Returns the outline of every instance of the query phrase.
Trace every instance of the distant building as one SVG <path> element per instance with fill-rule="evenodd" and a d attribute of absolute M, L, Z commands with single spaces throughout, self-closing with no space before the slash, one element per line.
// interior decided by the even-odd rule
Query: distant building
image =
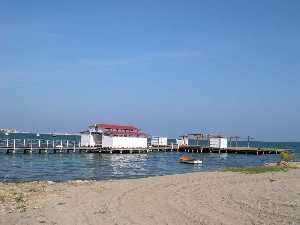
<path fill-rule="evenodd" d="M 166 137 L 153 136 L 151 139 L 151 146 L 167 146 L 168 144 L 168 138 Z"/>
<path fill-rule="evenodd" d="M 108 148 L 147 148 L 147 136 L 145 133 L 141 132 L 139 128 L 132 126 L 125 125 L 109 124 L 95 124 L 90 126 L 88 131 L 81 132 L 81 146 L 97 147 Z"/>
<path fill-rule="evenodd" d="M 213 137 L 215 138 L 211 138 L 209 139 L 209 143 L 210 147 L 215 148 L 226 148 L 228 147 L 228 143 L 227 138 L 217 137 Z"/>
<path fill-rule="evenodd" d="M 189 141 L 188 136 L 180 136 L 179 139 L 176 139 L 176 144 L 179 146 L 184 146 L 189 145 Z"/>
<path fill-rule="evenodd" d="M 4 128 L 0 128 L 0 133 L 5 133 L 6 134 L 13 133 L 17 133 L 18 131 L 16 129 L 12 128 L 7 128 L 9 129 Z"/>

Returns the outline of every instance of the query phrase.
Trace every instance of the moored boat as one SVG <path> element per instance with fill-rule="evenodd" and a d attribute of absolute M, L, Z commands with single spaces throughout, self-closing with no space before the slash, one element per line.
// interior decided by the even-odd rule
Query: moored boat
<path fill-rule="evenodd" d="M 184 161 L 180 161 L 181 163 L 192 164 L 202 164 L 202 160 L 188 160 Z"/>
<path fill-rule="evenodd" d="M 179 158 L 179 160 L 181 163 L 194 164 L 202 164 L 202 160 L 196 160 L 188 156 L 183 156 Z"/>

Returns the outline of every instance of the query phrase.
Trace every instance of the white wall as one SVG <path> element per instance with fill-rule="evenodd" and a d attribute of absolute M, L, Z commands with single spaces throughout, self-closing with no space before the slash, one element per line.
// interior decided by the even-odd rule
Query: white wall
<path fill-rule="evenodd" d="M 188 137 L 184 137 L 182 140 L 182 138 L 180 139 L 176 139 L 176 142 L 178 146 L 186 145 L 190 144 L 189 143 Z"/>
<path fill-rule="evenodd" d="M 83 133 L 85 134 L 81 134 L 81 146 L 85 147 L 90 146 L 92 147 L 95 146 L 95 142 L 93 136 L 89 134 L 87 134 Z"/>
<path fill-rule="evenodd" d="M 112 137 L 103 135 L 102 138 L 102 147 L 107 147 L 112 148 L 113 146 L 113 141 Z"/>
<path fill-rule="evenodd" d="M 217 148 L 227 148 L 227 138 L 210 138 L 210 147 Z"/>
<path fill-rule="evenodd" d="M 115 148 L 147 148 L 147 138 L 141 137 L 112 137 L 113 142 L 112 147 Z"/>
<path fill-rule="evenodd" d="M 154 146 L 159 146 L 157 145 L 163 146 L 167 146 L 167 137 L 152 137 L 151 141 L 151 145 Z"/>
<path fill-rule="evenodd" d="M 227 138 L 222 138 L 221 141 L 220 148 L 227 148 L 228 147 L 228 143 Z"/>
<path fill-rule="evenodd" d="M 141 137 L 114 137 L 102 135 L 102 147 L 117 148 L 147 148 L 147 138 Z M 81 134 L 81 146 L 95 146 L 95 141 L 92 135 L 88 134 Z"/>

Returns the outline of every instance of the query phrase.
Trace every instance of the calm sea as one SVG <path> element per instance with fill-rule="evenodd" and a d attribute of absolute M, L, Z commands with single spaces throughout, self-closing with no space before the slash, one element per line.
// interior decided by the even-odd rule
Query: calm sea
<path fill-rule="evenodd" d="M 168 153 L 130 154 L 117 155 L 83 154 L 76 153 L 65 154 L 7 154 L 0 152 L 0 181 L 33 181 L 40 180 L 63 181 L 80 179 L 83 180 L 97 180 L 112 179 L 135 178 L 192 172 L 221 170 L 227 167 L 246 166 L 259 165 L 268 162 L 279 161 L 279 156 L 275 155 L 262 155 L 258 156 L 254 155 L 224 154 L 209 154 L 205 153 L 201 154 L 188 154 L 196 159 L 204 161 L 202 165 L 179 164 L 178 159 L 183 153 L 172 152 Z M 250 146 L 287 148 L 295 151 L 299 160 L 300 158 L 300 143 L 266 142 L 252 142 Z M 35 134 L 31 134 L 30 138 L 60 139 L 64 139 L 65 137 L 42 136 L 42 134 L 37 138 Z M 239 146 L 246 146 L 247 142 L 238 142 Z M 73 136 L 72 140 L 79 140 L 77 136 Z M 26 133 L 24 138 L 28 138 Z M 69 135 L 66 139 L 70 139 Z"/>

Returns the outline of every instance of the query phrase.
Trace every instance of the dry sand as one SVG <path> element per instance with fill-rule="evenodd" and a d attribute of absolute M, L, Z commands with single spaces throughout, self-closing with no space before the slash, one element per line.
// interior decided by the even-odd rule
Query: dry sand
<path fill-rule="evenodd" d="M 230 225 L 253 224 L 300 224 L 300 169 L 283 172 L 259 174 L 252 175 L 228 172 L 207 172 L 129 180 L 89 182 L 74 182 L 49 184 L 45 182 L 37 182 L 21 184 L 0 184 L 0 224 L 7 225 L 13 224 L 32 225 L 38 224 L 81 225 L 89 224 L 100 225 L 138 225 L 149 224 L 154 225 L 167 224 L 171 225 L 196 224 L 226 224 Z"/>

